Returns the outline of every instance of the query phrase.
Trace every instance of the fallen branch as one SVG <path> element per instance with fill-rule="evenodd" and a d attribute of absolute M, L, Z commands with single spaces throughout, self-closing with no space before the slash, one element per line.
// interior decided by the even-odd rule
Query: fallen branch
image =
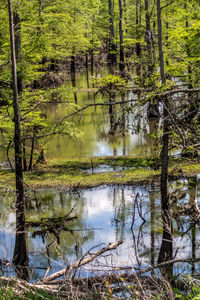
<path fill-rule="evenodd" d="M 119 241 L 117 242 L 108 244 L 107 246 L 92 254 L 87 257 L 80 262 L 80 260 L 76 261 L 73 265 L 69 266 L 68 266 L 64 269 L 53 274 L 41 281 L 41 283 L 45 283 L 56 279 L 60 277 L 70 273 L 75 269 L 84 265 L 87 264 L 92 261 L 97 257 L 106 252 L 117 248 L 117 247 L 123 243 L 123 241 Z"/>

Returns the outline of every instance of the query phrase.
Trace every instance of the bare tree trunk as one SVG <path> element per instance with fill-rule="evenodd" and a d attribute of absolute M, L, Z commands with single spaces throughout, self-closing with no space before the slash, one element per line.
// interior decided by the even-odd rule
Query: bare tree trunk
<path fill-rule="evenodd" d="M 114 27 L 113 14 L 114 8 L 113 10 L 113 5 L 112 0 L 108 0 L 109 16 L 109 29 L 110 33 L 109 42 L 109 49 L 108 60 L 111 66 L 116 65 L 117 61 L 116 56 L 116 46 L 114 41 L 115 37 Z"/>
<path fill-rule="evenodd" d="M 87 87 L 88 89 L 89 87 L 89 78 L 88 63 L 88 52 L 86 52 L 85 59 L 86 59 L 85 63 L 86 73 Z"/>
<path fill-rule="evenodd" d="M 21 136 L 20 119 L 20 115 L 18 101 L 17 78 L 16 64 L 15 47 L 15 43 L 13 25 L 13 17 L 12 13 L 11 0 L 8 0 L 8 5 L 10 28 L 11 55 L 12 67 L 12 74 L 13 96 L 13 105 L 14 113 L 15 133 L 14 137 L 15 151 L 15 162 L 16 184 L 16 237 L 14 253 L 13 258 L 13 262 L 15 266 L 17 274 L 20 278 L 27 278 L 28 256 L 26 243 L 26 239 L 25 216 L 24 188 L 23 183 L 23 176 L 22 157 Z"/>
<path fill-rule="evenodd" d="M 136 36 L 137 34 L 137 39 L 139 39 L 139 31 L 138 33 L 139 29 L 139 0 L 136 0 L 136 23 L 137 29 Z M 140 42 L 136 42 L 136 54 L 139 58 L 140 57 L 141 51 L 141 47 Z"/>
<path fill-rule="evenodd" d="M 34 149 L 35 139 L 35 128 L 33 128 L 33 136 L 31 145 L 31 149 L 30 158 L 28 170 L 31 171 L 32 170 L 33 158 Z"/>
<path fill-rule="evenodd" d="M 145 0 L 145 16 L 146 26 L 145 39 L 147 43 L 147 49 L 149 50 L 151 47 L 151 41 L 149 37 L 150 37 L 151 26 L 150 21 L 149 3 L 149 0 Z"/>
<path fill-rule="evenodd" d="M 153 50 L 154 44 L 154 35 L 152 30 L 151 29 L 151 15 L 149 10 L 150 8 L 150 2 L 149 0 L 145 0 L 145 13 L 146 27 L 145 36 L 147 55 L 147 75 L 149 79 L 149 88 L 155 89 L 154 88 L 155 85 L 154 80 L 151 80 L 154 71 L 155 65 L 155 63 L 153 55 L 154 48 Z M 159 116 L 159 103 L 157 102 L 152 103 L 150 100 L 148 104 L 148 108 L 147 115 L 148 113 L 148 118 L 158 118 Z"/>
<path fill-rule="evenodd" d="M 71 77 L 72 87 L 75 88 L 76 86 L 76 69 L 75 54 L 75 50 L 73 50 L 71 57 L 71 62 L 70 69 Z M 77 94 L 75 90 L 74 92 L 74 98 L 76 105 L 77 103 Z"/>
<path fill-rule="evenodd" d="M 128 24 L 127 19 L 127 15 L 126 11 L 127 13 L 126 4 L 126 0 L 123 0 L 124 8 L 125 18 L 124 16 L 125 22 L 125 29 L 126 35 L 128 32 Z"/>
<path fill-rule="evenodd" d="M 21 62 L 21 20 L 18 11 L 18 7 L 14 10 L 13 15 L 14 28 L 15 42 L 15 47 L 16 59 L 19 69 L 18 71 L 17 69 L 17 81 L 18 93 L 21 93 L 23 89 L 22 69 Z"/>
<path fill-rule="evenodd" d="M 165 84 L 165 74 L 164 61 L 163 50 L 162 33 L 162 26 L 161 13 L 160 0 L 157 0 L 157 16 L 158 32 L 158 40 L 159 56 L 160 68 L 160 72 L 162 83 L 163 84 Z"/>
<path fill-rule="evenodd" d="M 26 171 L 27 171 L 27 167 L 26 156 L 26 148 L 25 139 L 23 142 L 23 170 Z"/>
<path fill-rule="evenodd" d="M 161 182 L 161 202 L 163 226 L 163 237 L 158 259 L 158 263 L 172 259 L 172 224 L 169 204 L 168 183 L 168 154 L 169 134 L 169 130 L 168 111 L 169 107 L 168 98 L 164 96 L 163 101 L 163 126 L 162 149 L 162 159 Z M 160 0 L 157 0 L 157 11 L 158 33 L 158 45 L 159 51 L 160 71 L 162 84 L 165 84 L 165 76 L 164 61 L 162 43 L 162 28 L 161 13 Z"/>
<path fill-rule="evenodd" d="M 124 60 L 124 54 L 123 37 L 123 12 L 122 1 L 120 0 L 118 1 L 119 5 L 119 28 L 120 44 L 120 58 L 119 67 L 122 77 L 124 74 L 125 67 Z"/>

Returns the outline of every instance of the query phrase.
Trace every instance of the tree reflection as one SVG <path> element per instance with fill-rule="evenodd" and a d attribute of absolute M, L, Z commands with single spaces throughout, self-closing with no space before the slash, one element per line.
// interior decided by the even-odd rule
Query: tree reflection
<path fill-rule="evenodd" d="M 158 258 L 158 263 L 160 263 L 168 261 L 173 259 L 173 238 L 172 225 L 172 221 L 170 209 L 162 209 L 161 213 L 163 226 L 163 233 L 161 245 Z M 162 274 L 170 279 L 172 278 L 173 274 L 173 264 L 171 264 L 161 269 Z"/>

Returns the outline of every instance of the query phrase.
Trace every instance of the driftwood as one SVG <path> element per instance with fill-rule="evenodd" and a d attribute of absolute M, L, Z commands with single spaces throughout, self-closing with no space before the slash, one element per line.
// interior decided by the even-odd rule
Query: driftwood
<path fill-rule="evenodd" d="M 177 263 L 195 263 L 200 261 L 200 257 L 196 259 L 175 259 L 158 264 L 141 270 L 137 272 L 134 272 L 134 268 L 132 268 L 133 273 L 127 272 L 117 273 L 113 273 L 102 275 L 97 276 L 80 278 L 76 278 L 71 281 L 74 285 L 83 284 L 91 285 L 96 283 L 99 284 L 104 284 L 107 282 L 109 282 L 113 284 L 125 281 L 127 282 L 131 282 L 133 283 L 137 281 L 136 279 L 139 278 L 143 279 L 142 278 L 146 280 L 147 276 L 143 277 L 142 276 L 147 273 L 148 273 L 153 270 Z M 65 278 L 60 280 L 55 280 L 53 279 L 47 282 L 45 280 L 41 283 L 44 285 L 57 285 L 61 286 L 67 282 L 69 282 L 69 278 Z M 159 282 L 159 278 L 156 278 L 157 282 Z"/>
<path fill-rule="evenodd" d="M 144 296 L 144 299 L 150 299 L 145 296 L 145 291 L 150 290 L 152 295 L 157 295 L 159 291 L 164 291 L 166 294 L 166 288 L 170 293 L 173 292 L 169 284 L 164 278 L 157 278 L 154 276 L 144 276 L 144 274 L 153 270 L 159 268 L 172 264 L 180 262 L 192 263 L 199 262 L 200 258 L 196 259 L 176 259 L 149 267 L 137 272 L 132 268 L 133 273 L 128 272 L 124 273 L 125 272 L 107 274 L 99 276 L 95 276 L 87 278 L 77 278 L 73 279 L 69 277 L 59 280 L 56 279 L 67 274 L 77 268 L 92 261 L 98 256 L 110 250 L 116 249 L 123 241 L 121 241 L 111 244 L 109 244 L 105 247 L 85 258 L 76 262 L 71 266 L 53 274 L 41 281 L 35 284 L 32 284 L 25 281 L 11 278 L 1 277 L 0 280 L 1 287 L 6 288 L 12 286 L 14 293 L 20 295 L 29 292 L 36 294 L 40 291 L 44 291 L 51 295 L 55 296 L 55 299 L 61 297 L 64 299 L 74 299 L 93 298 L 94 293 L 98 293 L 98 299 L 106 299 L 111 292 L 112 294 L 112 299 L 120 299 L 112 293 L 119 292 L 127 291 L 127 284 L 134 286 L 134 290 L 130 289 L 129 291 L 134 297 L 134 293 L 138 291 Z M 133 299 L 138 299 L 137 297 Z"/>
<path fill-rule="evenodd" d="M 108 244 L 108 245 L 94 253 L 83 259 L 76 261 L 73 265 L 69 266 L 68 266 L 64 269 L 53 274 L 47 277 L 42 281 L 40 282 L 45 283 L 54 280 L 62 276 L 66 276 L 66 275 L 71 273 L 74 270 L 84 265 L 89 263 L 95 259 L 97 257 L 108 251 L 115 249 L 120 245 L 124 242 L 123 241 L 119 241 L 117 242 Z"/>

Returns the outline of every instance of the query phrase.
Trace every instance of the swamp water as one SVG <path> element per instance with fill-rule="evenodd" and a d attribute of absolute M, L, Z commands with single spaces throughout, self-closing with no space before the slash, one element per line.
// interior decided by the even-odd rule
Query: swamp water
<path fill-rule="evenodd" d="M 156 150 L 155 139 L 151 138 L 151 134 L 157 133 L 159 125 L 156 120 L 148 120 L 145 108 L 132 108 L 132 104 L 125 104 L 123 110 L 121 105 L 116 105 L 115 116 L 115 134 L 109 134 L 111 126 L 108 106 L 91 106 L 74 116 L 65 120 L 69 122 L 69 127 L 78 134 L 78 138 L 73 138 L 66 135 L 56 135 L 49 138 L 39 140 L 38 145 L 38 151 L 44 148 L 46 157 L 52 159 L 65 159 L 73 157 L 111 156 L 122 155 L 133 155 L 137 157 L 142 156 L 149 155 Z M 96 90 L 88 88 L 86 72 L 84 71 L 76 74 L 76 88 L 72 88 L 71 80 L 67 80 L 61 87 L 49 89 L 48 101 L 42 108 L 44 114 L 52 123 L 56 122 L 72 112 L 89 104 L 109 102 L 109 100 L 106 96 L 102 97 L 100 93 L 96 95 Z M 11 168 L 7 162 L 6 147 L 2 146 L 7 143 L 0 134 L 0 169 Z M 115 100 L 119 102 L 125 100 L 137 99 L 137 96 L 128 90 L 123 97 L 117 96 Z M 11 161 L 14 155 L 12 147 L 9 152 Z M 77 104 L 75 104 L 74 94 L 74 90 L 77 90 L 76 95 Z"/>
<path fill-rule="evenodd" d="M 53 191 L 47 190 L 27 193 L 27 214 L 26 219 L 29 221 L 48 220 L 48 218 L 55 218 L 66 215 L 74 208 L 70 216 L 75 216 L 78 218 L 67 223 L 67 230 L 63 230 L 60 234 L 60 242 L 59 246 L 56 239 L 53 234 L 47 234 L 43 239 L 40 235 L 32 236 L 34 231 L 39 230 L 39 228 L 29 228 L 28 241 L 29 254 L 33 280 L 40 279 L 43 277 L 50 263 L 51 269 L 49 274 L 59 270 L 79 259 L 90 249 L 94 252 L 101 247 L 110 242 L 114 242 L 122 239 L 124 242 L 118 249 L 108 253 L 91 264 L 82 268 L 79 275 L 84 276 L 88 272 L 93 274 L 98 272 L 107 271 L 115 267 L 133 267 L 136 269 L 147 266 L 156 264 L 157 259 L 162 238 L 162 224 L 160 216 L 160 194 L 156 187 L 134 186 L 102 186 L 102 187 L 79 191 L 78 193 Z M 3 260 L 11 261 L 14 249 L 15 233 L 15 225 L 14 194 L 0 194 L 1 201 L 0 236 L 0 259 Z M 182 237 L 181 234 L 186 231 L 191 226 L 191 222 L 188 218 L 184 217 L 182 221 L 182 229 L 178 230 L 175 220 L 173 221 L 174 227 L 173 252 L 178 251 L 176 257 L 183 259 L 199 257 L 199 247 L 200 229 L 196 227 L 189 231 Z M 174 265 L 174 274 L 183 273 L 198 272 L 200 266 L 198 263 L 194 265 L 180 263 Z M 197 182 L 195 187 L 188 188 L 186 187 L 182 188 L 186 191 L 186 196 L 184 202 L 187 203 L 196 197 L 200 205 L 200 184 Z M 1 265 L 1 275 L 14 275 L 13 268 Z M 133 205 L 137 194 L 139 194 L 138 201 L 138 207 Z M 49 259 L 46 246 L 52 242 L 54 241 L 49 248 Z M 147 221 L 143 222 L 141 215 Z M 172 191 L 175 185 L 171 185 Z"/>
<path fill-rule="evenodd" d="M 116 130 L 114 135 L 109 135 L 110 130 L 109 107 L 93 106 L 89 107 L 74 117 L 66 120 L 69 121 L 73 121 L 77 129 L 80 130 L 82 138 L 75 139 L 65 136 L 54 136 L 46 145 L 46 153 L 49 158 L 60 158 L 64 159 L 70 157 L 81 157 L 123 155 L 134 155 L 138 156 L 149 155 L 151 152 L 154 140 L 150 138 L 149 133 L 154 133 L 157 126 L 154 121 L 150 121 L 150 124 L 147 120 L 146 112 L 137 108 L 129 113 L 125 112 L 125 115 L 121 115 L 122 108 L 121 104 L 116 110 L 115 123 Z M 76 93 L 77 104 L 79 108 L 83 107 L 90 104 L 109 102 L 107 96 L 103 97 L 87 87 L 87 77 L 85 72 L 77 73 L 76 80 L 76 88 L 78 89 Z M 56 103 L 50 103 L 46 105 L 44 110 L 49 120 L 54 121 L 65 116 L 70 112 L 68 103 L 54 104 Z M 67 101 L 74 104 L 74 93 L 70 90 L 71 82 L 66 82 L 62 89 L 62 95 L 68 95 Z M 121 96 L 117 96 L 116 101 L 119 102 L 125 100 L 129 100 L 137 98 L 132 92 L 127 91 L 125 96 L 122 100 Z M 126 103 L 125 109 L 130 109 L 131 105 Z M 57 99 L 59 99 L 59 91 L 57 91 Z"/>

